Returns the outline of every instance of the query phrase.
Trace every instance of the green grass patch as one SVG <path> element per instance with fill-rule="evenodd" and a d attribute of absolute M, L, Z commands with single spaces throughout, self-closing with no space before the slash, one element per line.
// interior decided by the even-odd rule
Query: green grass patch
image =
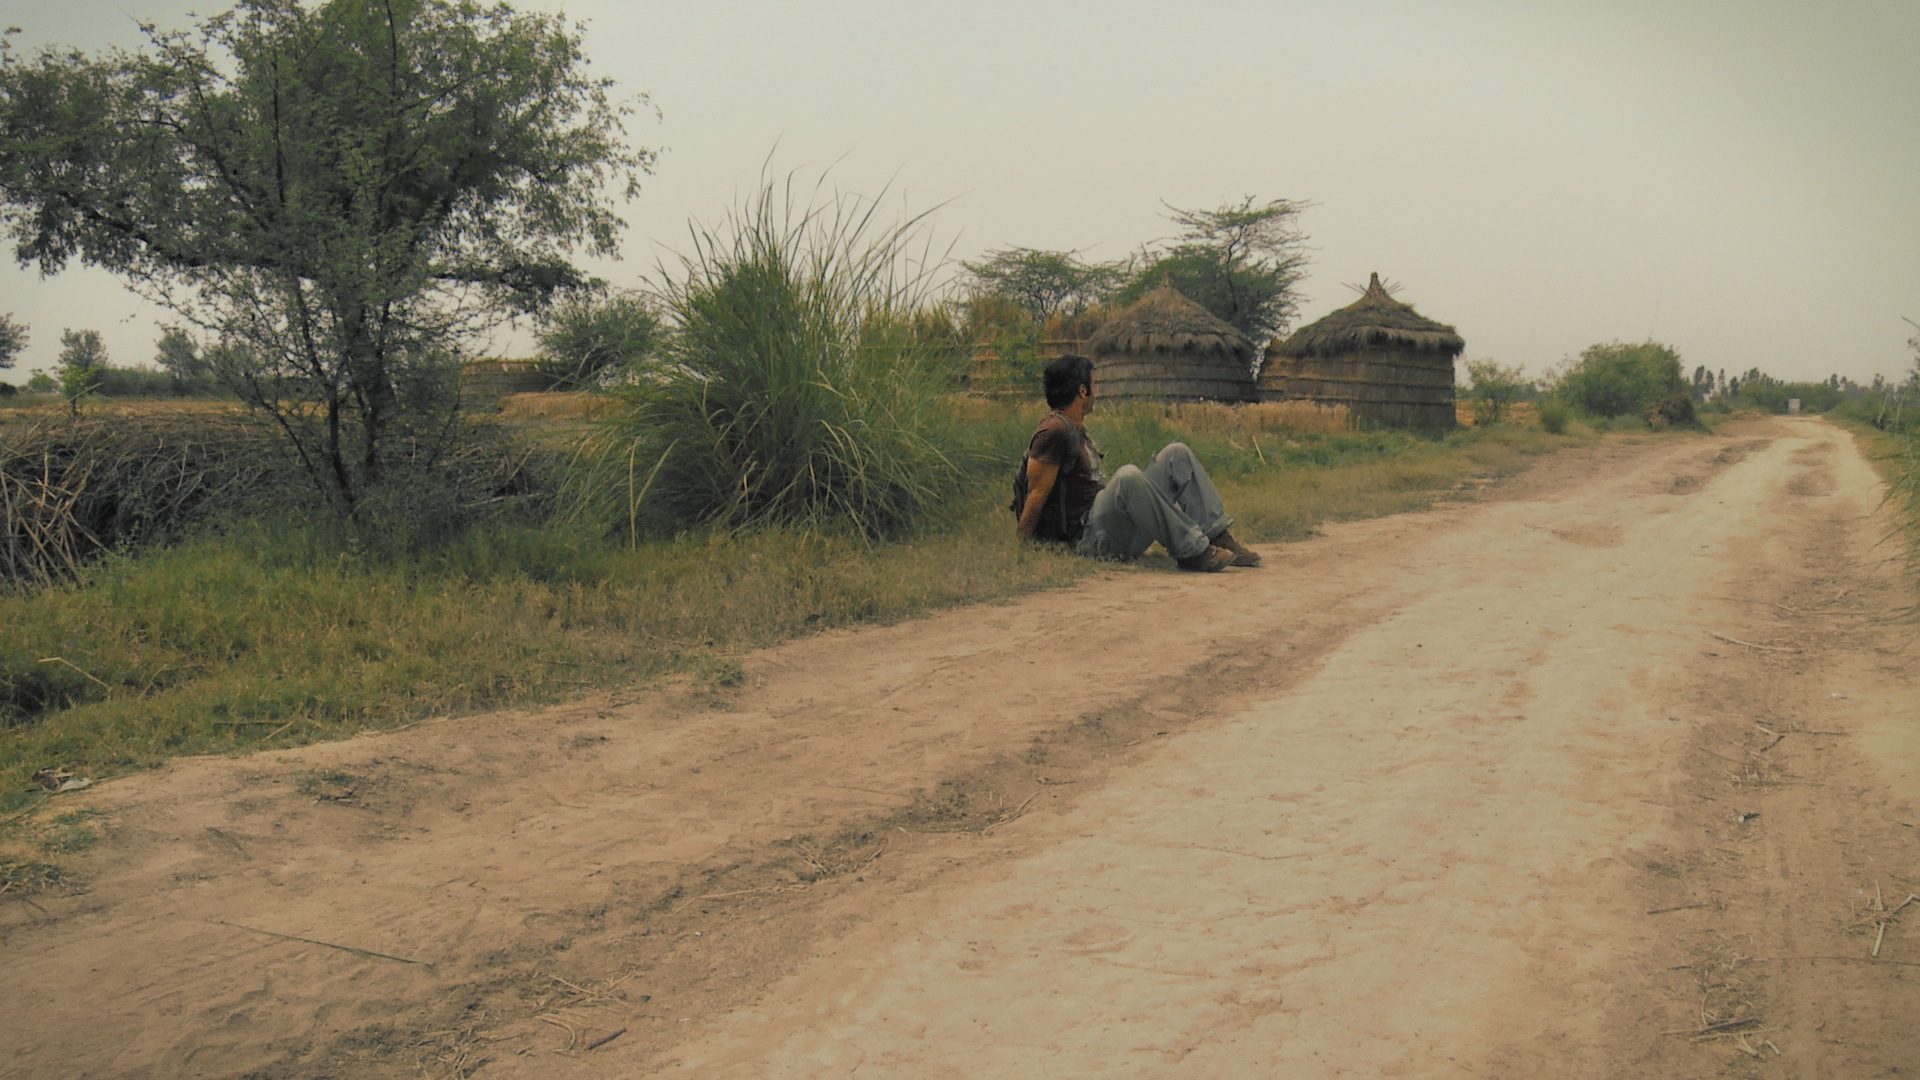
<path fill-rule="evenodd" d="M 44 853 L 51 856 L 72 855 L 89 850 L 100 839 L 100 831 L 95 821 L 104 815 L 98 809 L 86 808 L 60 814 L 40 825 L 33 837 L 33 843 Z"/>
<path fill-rule="evenodd" d="M 739 683 L 744 652 L 825 628 L 893 621 L 958 604 L 996 601 L 1104 572 L 1100 564 L 1015 543 L 1005 503 L 1011 470 L 1041 407 L 972 403 L 955 407 L 975 461 L 932 522 L 903 541 L 873 542 L 854 532 L 792 526 L 711 529 L 634 543 L 573 527 L 487 522 L 426 553 L 401 556 L 348 553 L 295 525 L 256 524 L 93 565 L 74 583 L 0 599 L 0 811 L 17 807 L 33 796 L 32 773 L 51 766 L 99 779 L 187 753 L 248 751 L 328 739 L 434 716 L 552 701 L 677 673 L 718 688 Z M 1110 471 L 1177 438 L 1193 446 L 1220 485 L 1243 538 L 1256 542 L 1304 537 L 1321 524 L 1425 507 L 1471 479 L 1516 471 L 1534 454 L 1591 439 L 1505 425 L 1462 431 L 1436 440 L 1397 432 L 1293 432 L 1267 425 L 1252 412 L 1102 407 L 1089 424 Z"/>
<path fill-rule="evenodd" d="M 1920 428 L 1883 430 L 1864 420 L 1846 417 L 1833 420 L 1855 435 L 1864 453 L 1888 486 L 1887 501 L 1901 522 L 1910 573 L 1920 579 Z"/>
<path fill-rule="evenodd" d="M 77 880 L 59 866 L 35 860 L 0 857 L 0 895 L 19 895 L 24 896 L 56 889 L 69 889 L 77 886 Z"/>

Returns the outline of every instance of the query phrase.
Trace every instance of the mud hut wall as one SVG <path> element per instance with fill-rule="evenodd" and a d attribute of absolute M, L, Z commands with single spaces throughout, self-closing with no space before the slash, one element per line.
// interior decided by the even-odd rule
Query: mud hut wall
<path fill-rule="evenodd" d="M 1451 389 L 1455 381 L 1453 358 L 1444 354 L 1397 350 L 1368 349 L 1326 357 L 1310 356 L 1293 359 L 1294 376 L 1380 385 L 1404 385 Z"/>
<path fill-rule="evenodd" d="M 1271 358 L 1259 384 L 1258 399 L 1264 401 L 1300 399 L 1347 406 L 1356 422 L 1387 426 L 1423 428 L 1449 428 L 1454 426 L 1455 389 L 1453 360 L 1449 354 L 1408 350 L 1366 349 L 1328 357 Z"/>
<path fill-rule="evenodd" d="M 1167 358 L 1121 354 L 1100 357 L 1095 360 L 1095 377 L 1101 396 L 1106 398 L 1166 401 L 1210 401 L 1240 402 L 1253 400 L 1254 386 L 1250 373 L 1242 362 L 1230 356 L 1199 358 L 1189 357 Z"/>

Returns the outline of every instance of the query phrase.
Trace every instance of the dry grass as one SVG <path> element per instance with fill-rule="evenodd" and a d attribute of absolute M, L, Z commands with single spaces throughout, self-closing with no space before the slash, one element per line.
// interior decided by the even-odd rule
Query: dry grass
<path fill-rule="evenodd" d="M 269 433 L 229 410 L 182 408 L 142 408 L 70 419 L 62 414 L 34 415 L 31 422 L 9 425 L 0 435 L 0 585 L 43 586 L 77 577 L 83 565 L 103 552 L 138 542 L 175 535 L 207 508 L 260 485 L 282 462 Z"/>
<path fill-rule="evenodd" d="M 500 398 L 499 414 L 500 419 L 514 421 L 547 420 L 559 421 L 600 419 L 611 415 L 617 409 L 617 400 L 603 393 L 547 391 L 541 392 L 508 394 Z"/>
<path fill-rule="evenodd" d="M 1515 402 L 1506 405 L 1500 423 L 1520 427 L 1539 427 L 1539 408 L 1536 402 Z M 1473 412 L 1473 402 L 1463 399 L 1456 401 L 1455 410 L 1457 422 L 1463 427 L 1472 427 L 1479 426 Z"/>
<path fill-rule="evenodd" d="M 1344 433 L 1353 429 L 1349 411 L 1345 405 L 1325 405 L 1303 400 L 1236 404 L 1212 403 L 1186 403 L 1163 406 L 1163 414 L 1170 425 L 1200 434 L 1219 434 L 1225 436 L 1273 433 L 1324 434 Z"/>

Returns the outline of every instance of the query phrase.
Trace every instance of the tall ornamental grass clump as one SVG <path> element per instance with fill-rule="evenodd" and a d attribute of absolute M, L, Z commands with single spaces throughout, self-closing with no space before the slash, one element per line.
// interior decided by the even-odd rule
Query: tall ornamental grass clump
<path fill-rule="evenodd" d="M 949 379 L 937 349 L 913 331 L 912 314 L 925 298 L 928 261 L 911 247 L 920 233 L 921 217 L 892 226 L 878 221 L 876 203 L 841 195 L 798 206 L 791 178 L 781 189 L 768 183 L 718 229 L 692 228 L 693 251 L 663 283 L 663 297 L 673 328 L 655 363 L 637 371 L 618 393 L 624 405 L 581 457 L 576 507 L 634 542 L 642 533 L 768 525 L 844 528 L 874 539 L 904 535 L 931 517 L 963 476 L 958 436 L 937 402 Z"/>

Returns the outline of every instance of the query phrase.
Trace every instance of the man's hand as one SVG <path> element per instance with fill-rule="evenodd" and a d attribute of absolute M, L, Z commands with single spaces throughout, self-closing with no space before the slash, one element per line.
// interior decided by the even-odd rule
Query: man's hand
<path fill-rule="evenodd" d="M 1023 540 L 1031 540 L 1034 536 L 1041 513 L 1060 473 L 1060 466 L 1028 458 L 1026 464 L 1028 494 L 1016 526 L 1018 537 Z"/>

